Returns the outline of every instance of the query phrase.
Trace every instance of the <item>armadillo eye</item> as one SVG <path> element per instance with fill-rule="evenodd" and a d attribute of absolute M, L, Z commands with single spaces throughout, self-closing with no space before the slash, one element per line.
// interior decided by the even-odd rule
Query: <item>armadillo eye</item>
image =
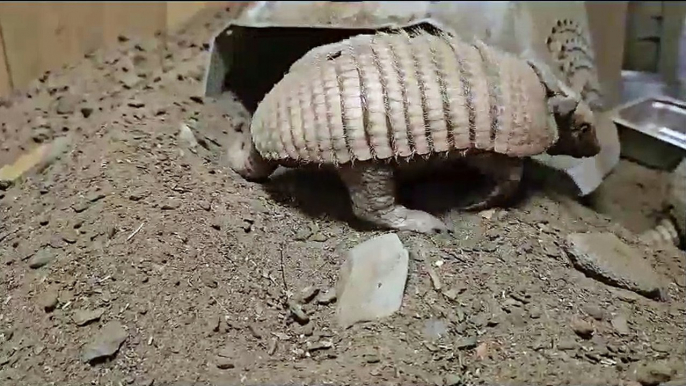
<path fill-rule="evenodd" d="M 583 123 L 579 128 L 579 129 L 581 133 L 585 133 L 589 131 L 590 129 L 590 125 L 587 123 Z"/>

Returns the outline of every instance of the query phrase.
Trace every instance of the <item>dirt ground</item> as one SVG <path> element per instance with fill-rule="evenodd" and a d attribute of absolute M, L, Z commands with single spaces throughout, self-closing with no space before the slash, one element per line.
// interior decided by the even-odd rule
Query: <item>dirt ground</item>
<path fill-rule="evenodd" d="M 533 178 L 528 178 L 521 202 L 490 217 L 451 210 L 443 215 L 456 229 L 453 237 L 398 233 L 411 255 L 410 274 L 401 311 L 389 318 L 340 330 L 333 321 L 335 304 L 305 304 L 310 321 L 302 326 L 291 318 L 283 299 L 313 285 L 321 291 L 334 287 L 345 250 L 382 232 L 351 227 L 346 192 L 336 178 L 323 172 L 297 171 L 282 174 L 266 185 L 246 182 L 224 166 L 222 150 L 231 138 L 231 127 L 241 121 L 227 101 L 209 101 L 200 97 L 209 36 L 226 22 L 228 12 L 201 16 L 187 32 L 161 42 L 124 40 L 113 50 L 94 54 L 70 68 L 44 76 L 28 89 L 4 101 L 0 108 L 1 136 L 0 166 L 13 161 L 19 154 L 55 137 L 69 137 L 70 151 L 49 167 L 0 192 L 0 383 L 5 385 L 72 384 L 115 385 L 356 384 L 408 385 L 538 384 L 634 385 L 684 381 L 686 311 L 684 252 L 671 248 L 649 251 L 648 260 L 665 279 L 669 301 L 659 302 L 600 283 L 575 270 L 568 260 L 565 236 L 573 232 L 608 231 L 633 244 L 636 233 L 654 226 L 667 176 L 623 160 L 591 201 L 595 210 Z M 120 322 L 126 338 L 114 357 L 95 363 L 85 363 L 82 354 L 104 325 Z M 201 144 L 192 152 L 177 137 L 181 122 L 188 122 Z M 408 188 L 406 196 L 431 203 L 437 182 Z M 443 286 L 437 290 L 428 273 L 431 264 Z M 578 323 L 590 325 L 592 337 L 578 335 Z"/>

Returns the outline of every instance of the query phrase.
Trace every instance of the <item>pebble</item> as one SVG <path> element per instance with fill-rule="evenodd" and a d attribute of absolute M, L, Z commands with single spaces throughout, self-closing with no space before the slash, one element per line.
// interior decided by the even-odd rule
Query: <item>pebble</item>
<path fill-rule="evenodd" d="M 476 347 L 478 342 L 476 337 L 467 337 L 459 340 L 455 343 L 455 347 L 459 350 L 463 350 L 472 349 Z"/>
<path fill-rule="evenodd" d="M 81 353 L 81 360 L 85 362 L 92 362 L 92 361 L 105 358 L 110 357 L 117 353 L 121 346 L 127 338 L 128 334 L 123 325 L 117 321 L 111 321 L 103 326 L 91 342 L 84 346 Z"/>
<path fill-rule="evenodd" d="M 588 339 L 592 337 L 594 329 L 592 324 L 580 318 L 576 317 L 572 319 L 572 320 L 570 325 L 573 331 L 579 336 L 584 339 Z"/>
<path fill-rule="evenodd" d="M 224 370 L 231 369 L 235 368 L 235 365 L 231 359 L 219 356 L 217 356 L 215 360 L 216 366 L 218 368 Z"/>
<path fill-rule="evenodd" d="M 347 328 L 358 322 L 375 320 L 392 315 L 400 309 L 406 284 L 409 266 L 409 253 L 395 233 L 390 233 L 371 238 L 348 251 L 345 262 L 341 268 L 338 285 L 339 290 L 338 303 L 336 314 L 338 324 L 343 328 Z"/>
<path fill-rule="evenodd" d="M 616 315 L 611 321 L 611 323 L 616 332 L 621 335 L 627 335 L 631 332 L 630 331 L 626 317 L 625 317 L 621 315 Z"/>
<path fill-rule="evenodd" d="M 181 203 L 177 200 L 171 199 L 172 200 L 168 200 L 166 203 L 162 204 L 161 209 L 164 210 L 174 210 L 180 207 Z"/>
<path fill-rule="evenodd" d="M 449 374 L 444 376 L 444 385 L 447 386 L 458 386 L 463 384 L 461 375 L 456 374 Z"/>
<path fill-rule="evenodd" d="M 538 319 L 540 318 L 542 313 L 541 312 L 540 308 L 536 306 L 532 306 L 534 307 L 530 307 L 528 311 L 529 313 L 529 317 L 532 319 Z"/>
<path fill-rule="evenodd" d="M 75 110 L 80 98 L 74 95 L 69 94 L 63 96 L 59 98 L 56 107 L 56 113 L 63 115 L 68 115 L 73 114 Z"/>
<path fill-rule="evenodd" d="M 312 301 L 319 292 L 319 289 L 313 286 L 308 286 L 300 291 L 300 293 L 298 297 L 299 302 L 306 304 Z"/>
<path fill-rule="evenodd" d="M 669 382 L 676 373 L 675 369 L 672 368 L 667 361 L 663 360 L 658 361 L 642 363 L 637 366 L 634 371 L 635 378 L 642 386 L 655 386 L 661 383 Z"/>
<path fill-rule="evenodd" d="M 303 325 L 308 323 L 310 319 L 308 315 L 304 311 L 301 306 L 301 305 L 289 299 L 288 304 L 289 310 L 295 321 Z"/>
<path fill-rule="evenodd" d="M 316 298 L 316 303 L 323 305 L 326 305 L 331 303 L 335 301 L 337 297 L 336 294 L 335 290 L 331 289 L 328 290 L 324 292 L 319 293 Z"/>
<path fill-rule="evenodd" d="M 46 312 L 50 312 L 54 310 L 57 306 L 59 302 L 58 291 L 54 288 L 48 288 L 39 298 L 39 304 Z"/>
<path fill-rule="evenodd" d="M 72 230 L 66 230 L 62 235 L 62 240 L 70 244 L 72 244 L 76 243 L 78 236 L 78 234 Z"/>
<path fill-rule="evenodd" d="M 604 310 L 597 306 L 588 304 L 582 307 L 582 311 L 593 318 L 599 321 L 601 321 L 605 318 L 605 314 Z"/>
<path fill-rule="evenodd" d="M 79 213 L 83 212 L 89 208 L 89 202 L 87 201 L 81 201 L 77 203 L 76 203 L 71 206 L 73 210 L 77 213 Z"/>
<path fill-rule="evenodd" d="M 35 269 L 40 268 L 46 265 L 55 260 L 55 256 L 51 249 L 47 248 L 43 248 L 38 251 L 28 260 L 28 264 L 30 268 Z"/>
<path fill-rule="evenodd" d="M 577 349 L 579 347 L 578 343 L 573 340 L 569 339 L 565 340 L 563 340 L 557 343 L 557 349 L 564 351 L 568 351 Z"/>
<path fill-rule="evenodd" d="M 307 350 L 310 352 L 329 349 L 333 347 L 333 343 L 330 341 L 326 341 L 322 340 L 309 345 Z"/>
<path fill-rule="evenodd" d="M 330 238 L 324 234 L 320 232 L 318 232 L 311 236 L 309 239 L 316 242 L 324 242 L 328 240 Z"/>
<path fill-rule="evenodd" d="M 72 313 L 72 319 L 77 326 L 83 326 L 89 323 L 100 319 L 100 317 L 104 314 L 105 310 L 104 308 L 98 308 L 94 310 L 86 310 L 82 309 L 76 310 Z"/>
<path fill-rule="evenodd" d="M 568 236 L 568 241 L 571 246 L 570 256 L 576 268 L 590 276 L 596 278 L 606 284 L 632 291 L 652 299 L 663 300 L 665 290 L 661 286 L 662 279 L 654 270 L 648 260 L 644 258 L 643 253 L 625 243 L 612 233 L 575 233 Z"/>

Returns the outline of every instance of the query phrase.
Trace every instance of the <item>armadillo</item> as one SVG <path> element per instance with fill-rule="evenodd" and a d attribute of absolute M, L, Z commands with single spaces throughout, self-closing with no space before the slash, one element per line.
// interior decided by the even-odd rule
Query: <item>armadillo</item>
<path fill-rule="evenodd" d="M 686 248 L 686 159 L 685 157 L 672 172 L 670 178 L 668 188 L 668 194 L 664 203 L 665 210 L 665 215 L 654 228 L 642 233 L 639 238 L 646 244 L 655 246 L 664 245 L 672 245 L 677 247 L 681 246 Z"/>
<path fill-rule="evenodd" d="M 428 213 L 400 205 L 395 198 L 395 173 L 422 164 L 430 164 L 448 159 L 462 159 L 493 176 L 496 186 L 486 199 L 465 209 L 478 210 L 504 204 L 516 190 L 522 175 L 523 158 L 541 153 L 564 154 L 578 158 L 593 156 L 601 150 L 596 137 L 593 114 L 577 93 L 552 76 L 549 68 L 533 60 L 524 60 L 476 40 L 468 43 L 450 34 L 400 30 L 360 35 L 335 43 L 314 48 L 294 63 L 283 77 L 264 97 L 254 112 L 249 132 L 231 148 L 234 170 L 246 179 L 257 181 L 267 178 L 278 165 L 290 167 L 308 164 L 335 166 L 349 192 L 356 217 L 381 227 L 425 233 L 449 232 L 443 221 Z"/>

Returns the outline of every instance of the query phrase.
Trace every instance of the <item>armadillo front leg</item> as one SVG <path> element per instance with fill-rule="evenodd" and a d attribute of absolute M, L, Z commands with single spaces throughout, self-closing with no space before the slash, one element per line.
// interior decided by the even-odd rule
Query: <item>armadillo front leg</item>
<path fill-rule="evenodd" d="M 396 203 L 396 193 L 393 168 L 389 165 L 368 163 L 358 163 L 353 166 L 344 166 L 339 169 L 339 173 L 350 194 L 354 214 L 359 218 L 383 227 L 399 230 L 406 230 L 428 234 L 448 232 L 448 228 L 442 221 L 426 212 L 409 209 Z"/>
<path fill-rule="evenodd" d="M 462 209 L 468 210 L 484 210 L 492 207 L 505 205 L 511 200 L 513 195 L 517 192 L 521 179 L 523 171 L 523 161 L 519 158 L 510 157 L 499 154 L 483 154 L 465 158 L 466 162 L 494 180 L 495 186 L 485 199 Z"/>

